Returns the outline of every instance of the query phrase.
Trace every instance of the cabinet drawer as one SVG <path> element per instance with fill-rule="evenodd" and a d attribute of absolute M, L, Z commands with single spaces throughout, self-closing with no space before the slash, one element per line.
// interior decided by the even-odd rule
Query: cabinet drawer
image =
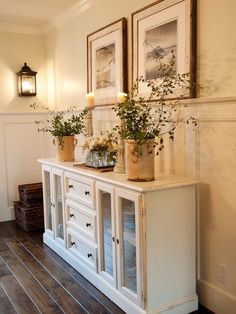
<path fill-rule="evenodd" d="M 78 234 L 74 232 L 69 228 L 67 232 L 68 238 L 68 250 L 73 254 L 76 256 L 90 268 L 95 271 L 97 271 L 97 247 L 92 245 L 92 243 L 90 243 L 85 239 Z"/>
<path fill-rule="evenodd" d="M 67 222 L 68 226 L 72 227 L 78 231 L 82 233 L 87 237 L 94 241 L 96 241 L 96 215 L 94 211 L 88 210 L 86 208 L 79 204 L 74 202 L 68 201 L 66 201 L 66 210 Z"/>
<path fill-rule="evenodd" d="M 95 200 L 94 199 L 94 181 L 82 176 L 69 173 L 65 173 L 65 179 L 66 197 L 70 198 L 83 204 L 93 209 L 94 209 Z"/>

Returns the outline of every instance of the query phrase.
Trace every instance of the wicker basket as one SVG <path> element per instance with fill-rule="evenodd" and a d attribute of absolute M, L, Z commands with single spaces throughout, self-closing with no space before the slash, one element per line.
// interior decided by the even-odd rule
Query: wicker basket
<path fill-rule="evenodd" d="M 40 182 L 38 183 L 27 184 L 19 185 L 18 187 L 20 199 L 21 203 L 25 206 L 28 207 L 40 205 L 42 206 L 43 202 L 43 196 L 42 183 Z"/>
<path fill-rule="evenodd" d="M 41 229 L 44 227 L 44 218 L 43 207 L 44 206 L 40 205 L 29 207 L 23 206 L 25 205 L 18 201 L 15 201 L 14 204 L 15 217 L 17 225 L 19 226 L 26 231 Z"/>

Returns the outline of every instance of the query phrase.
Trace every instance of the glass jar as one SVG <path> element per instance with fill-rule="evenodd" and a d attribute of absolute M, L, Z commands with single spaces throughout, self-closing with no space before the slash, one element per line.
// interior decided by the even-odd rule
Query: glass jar
<path fill-rule="evenodd" d="M 114 155 L 106 150 L 92 150 L 90 151 L 89 151 L 86 157 L 86 161 L 85 162 L 87 166 L 93 167 L 97 168 L 114 166 L 115 162 L 113 156 Z"/>

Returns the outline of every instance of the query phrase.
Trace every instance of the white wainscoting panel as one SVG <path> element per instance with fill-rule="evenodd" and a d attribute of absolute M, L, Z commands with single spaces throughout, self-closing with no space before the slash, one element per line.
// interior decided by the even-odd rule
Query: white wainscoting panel
<path fill-rule="evenodd" d="M 37 182 L 41 181 L 41 168 L 37 161 L 38 158 L 52 157 L 52 151 L 48 134 L 38 133 L 35 120 L 45 119 L 46 115 L 45 114 L 19 113 L 8 113 L 10 114 L 0 113 L 0 184 L 0 221 L 5 221 L 14 219 L 13 201 L 19 199 L 18 190 L 18 185 L 21 184 Z"/>
<path fill-rule="evenodd" d="M 183 176 L 187 175 L 191 176 L 195 176 L 195 157 L 196 135 L 196 130 L 193 130 L 192 126 L 182 124 L 176 129 L 175 136 L 175 140 L 173 141 L 168 138 L 168 133 L 165 137 L 165 148 L 155 159 L 155 165 L 156 177 L 169 176 L 177 175 L 178 176 Z M 107 130 L 111 131 L 113 127 L 119 124 L 119 119 L 115 115 L 114 111 L 110 105 L 106 107 L 96 107 L 93 111 L 93 128 L 94 132 L 98 137 L 101 132 L 105 132 Z"/>
<path fill-rule="evenodd" d="M 216 99 L 202 101 L 189 107 L 191 114 L 198 117 L 198 126 L 196 134 L 196 151 L 195 156 L 196 174 L 200 181 L 199 188 L 199 199 L 198 260 L 198 292 L 200 303 L 207 307 L 215 313 L 224 314 L 236 313 L 236 252 L 235 248 L 236 240 L 236 195 L 235 191 L 236 183 L 236 99 L 231 98 L 227 99 Z M 225 283 L 220 282 L 218 265 L 225 265 L 226 278 Z"/>

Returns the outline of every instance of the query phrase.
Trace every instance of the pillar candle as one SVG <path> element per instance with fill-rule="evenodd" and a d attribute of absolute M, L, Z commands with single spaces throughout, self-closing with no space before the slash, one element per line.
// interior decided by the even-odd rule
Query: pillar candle
<path fill-rule="evenodd" d="M 93 108 L 94 106 L 94 92 L 91 92 L 86 95 L 87 101 L 87 108 Z"/>

